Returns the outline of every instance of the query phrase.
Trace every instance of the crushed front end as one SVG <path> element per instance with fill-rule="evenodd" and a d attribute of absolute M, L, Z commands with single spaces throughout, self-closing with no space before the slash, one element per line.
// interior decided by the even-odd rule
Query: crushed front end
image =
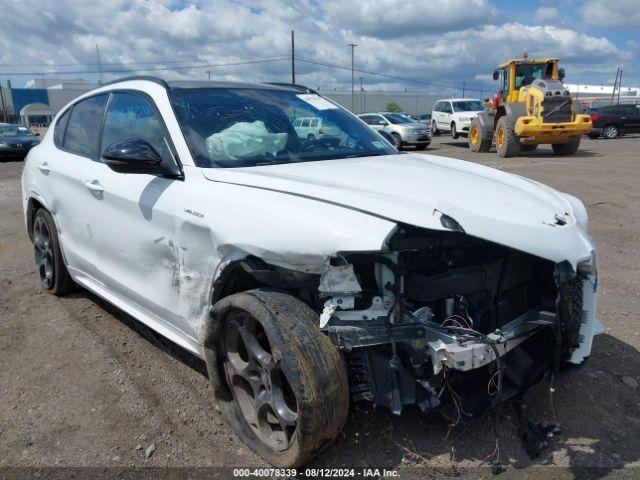
<path fill-rule="evenodd" d="M 532 386 L 573 366 L 583 363 L 590 353 L 592 338 L 600 326 L 595 318 L 596 264 L 595 253 L 574 267 L 568 262 L 557 263 L 455 231 L 435 231 L 403 226 L 389 239 L 385 250 L 378 252 L 341 252 L 326 265 L 320 279 L 319 290 L 323 305 L 319 326 L 346 355 L 349 372 L 351 393 L 354 400 L 367 400 L 400 414 L 404 406 L 416 404 L 422 411 L 437 410 L 455 422 L 463 413 L 472 417 L 506 399 L 522 397 Z"/>

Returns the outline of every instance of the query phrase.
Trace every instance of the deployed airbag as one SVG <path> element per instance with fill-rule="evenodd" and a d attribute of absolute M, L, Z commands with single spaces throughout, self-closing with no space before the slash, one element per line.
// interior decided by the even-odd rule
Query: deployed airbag
<path fill-rule="evenodd" d="M 218 160 L 234 160 L 240 158 L 247 158 L 263 156 L 268 154 L 275 155 L 285 147 L 287 140 L 288 133 L 270 133 L 267 129 L 262 121 L 256 121 L 252 122 L 239 122 L 222 131 L 213 134 L 206 139 L 206 147 L 210 158 Z"/>

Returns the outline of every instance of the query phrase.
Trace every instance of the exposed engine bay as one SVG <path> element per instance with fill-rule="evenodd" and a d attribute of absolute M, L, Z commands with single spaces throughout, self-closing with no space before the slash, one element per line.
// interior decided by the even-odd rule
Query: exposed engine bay
<path fill-rule="evenodd" d="M 524 395 L 530 387 L 542 381 L 545 376 L 582 361 L 576 353 L 584 339 L 580 333 L 594 307 L 594 293 L 595 287 L 595 259 L 585 262 L 575 271 L 567 262 L 558 264 L 458 232 L 439 232 L 402 226 L 388 242 L 388 251 L 367 253 L 343 253 L 333 259 L 321 276 L 319 290 L 323 303 L 319 326 L 347 356 L 352 399 L 366 400 L 388 407 L 398 415 L 405 405 L 415 404 L 424 411 L 436 409 L 452 420 L 462 412 L 471 417 L 505 399 Z"/>

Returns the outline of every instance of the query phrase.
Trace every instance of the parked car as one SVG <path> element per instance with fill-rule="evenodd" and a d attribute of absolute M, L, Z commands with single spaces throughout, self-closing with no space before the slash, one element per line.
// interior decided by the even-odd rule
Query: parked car
<path fill-rule="evenodd" d="M 351 113 L 305 87 L 202 82 L 167 82 L 146 76 L 109 83 L 79 97 L 60 111 L 40 144 L 29 152 L 21 179 L 26 230 L 34 245 L 35 261 L 42 288 L 55 295 L 66 294 L 79 284 L 205 361 L 217 405 L 238 437 L 274 466 L 300 466 L 339 435 L 346 419 L 350 401 L 369 401 L 399 414 L 407 406 L 473 419 L 516 394 L 520 399 L 546 376 L 585 363 L 600 327 L 596 319 L 596 254 L 588 232 L 587 212 L 581 200 L 519 176 L 455 159 L 398 152 Z M 336 126 L 345 140 L 337 144 L 301 139 L 291 123 L 297 118 L 319 118 Z"/>
<path fill-rule="evenodd" d="M 589 138 L 597 138 L 601 136 L 608 139 L 613 139 L 626 133 L 635 133 L 640 132 L 640 105 L 628 104 L 621 104 L 617 105 L 602 106 L 589 109 L 585 112 L 591 116 L 592 124 L 592 130 Z"/>
<path fill-rule="evenodd" d="M 432 119 L 432 134 L 437 135 L 443 132 L 450 132 L 453 139 L 457 139 L 460 135 L 467 136 L 470 128 L 471 120 L 484 110 L 484 103 L 479 99 L 454 99 L 439 100 L 435 103 L 431 113 Z"/>
<path fill-rule="evenodd" d="M 302 118 L 298 117 L 293 120 L 292 124 L 298 137 L 305 139 L 310 142 L 314 142 L 318 139 L 327 138 L 339 139 L 341 135 L 341 131 L 334 125 L 323 120 L 322 118 L 312 117 Z"/>
<path fill-rule="evenodd" d="M 11 157 L 25 157 L 31 148 L 39 143 L 39 134 L 33 132 L 27 127 L 22 125 L 0 124 L 0 159 Z"/>
<path fill-rule="evenodd" d="M 387 112 L 382 112 L 378 113 L 369 113 L 357 115 L 373 129 L 380 132 L 386 132 L 395 138 L 395 144 L 398 149 L 408 146 L 413 146 L 417 149 L 421 150 L 427 148 L 431 141 L 431 137 L 430 130 L 423 124 L 417 123 L 404 114 Z"/>
<path fill-rule="evenodd" d="M 430 113 L 426 113 L 424 114 L 418 115 L 414 118 L 417 122 L 426 124 L 427 126 L 431 127 L 431 123 L 432 117 Z"/>

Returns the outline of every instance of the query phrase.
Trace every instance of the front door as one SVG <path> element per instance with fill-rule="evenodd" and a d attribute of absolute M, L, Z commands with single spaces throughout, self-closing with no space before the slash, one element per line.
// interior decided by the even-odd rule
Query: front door
<path fill-rule="evenodd" d="M 96 202 L 96 211 L 93 229 L 100 253 L 100 271 L 97 279 L 112 292 L 136 303 L 143 308 L 187 333 L 185 323 L 178 313 L 181 266 L 181 252 L 178 245 L 176 230 L 177 191 L 183 187 L 183 181 L 144 174 L 124 174 L 113 171 L 102 162 L 94 180 L 103 187 L 103 198 Z M 113 92 L 107 106 L 100 147 L 100 151 L 117 142 L 133 137 L 143 138 L 167 161 L 175 161 L 170 140 L 160 116 L 151 100 L 139 93 L 127 92 Z"/>

